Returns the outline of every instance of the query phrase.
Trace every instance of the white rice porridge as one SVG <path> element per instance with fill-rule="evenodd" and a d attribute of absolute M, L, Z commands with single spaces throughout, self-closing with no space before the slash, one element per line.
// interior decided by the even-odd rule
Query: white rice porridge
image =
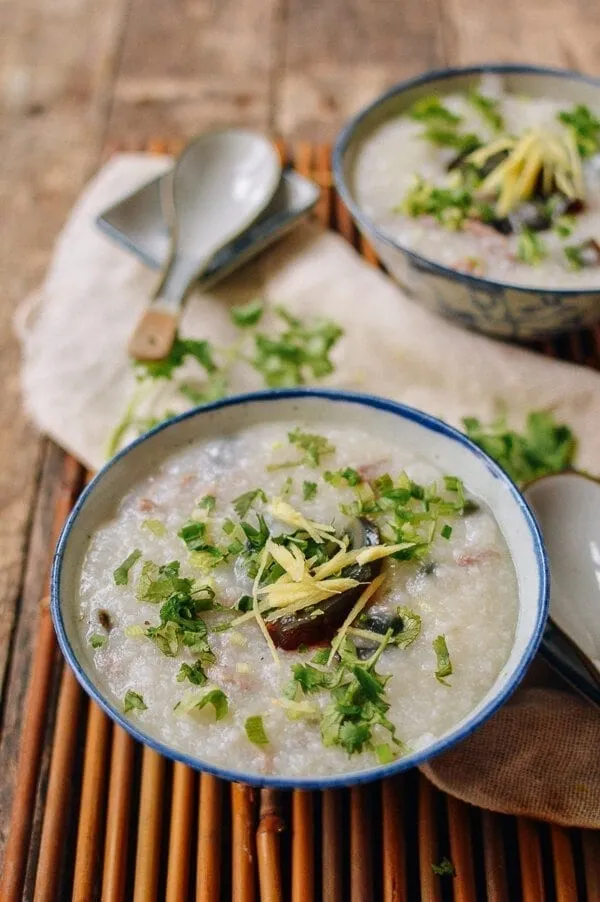
<path fill-rule="evenodd" d="M 318 436 L 295 423 L 256 426 L 221 440 L 200 441 L 173 455 L 133 487 L 111 519 L 92 536 L 81 573 L 80 626 L 104 692 L 142 731 L 204 762 L 257 775 L 316 777 L 360 770 L 428 746 L 468 715 L 493 685 L 510 655 L 518 612 L 517 580 L 507 546 L 491 513 L 455 478 L 446 479 L 435 467 L 379 437 L 353 429 L 323 428 Z M 360 577 L 342 614 L 331 615 L 334 598 L 339 601 L 352 572 Z M 327 564 L 336 553 L 347 562 L 358 545 L 366 554 L 352 565 Z M 305 639 L 294 651 L 280 647 L 285 624 L 288 645 Z M 179 575 L 157 567 L 179 561 Z M 336 581 L 310 601 L 328 579 Z M 378 587 L 368 600 L 364 589 Z M 167 620 L 175 609 L 181 620 Z M 250 549 L 247 530 L 257 546 Z"/>
<path fill-rule="evenodd" d="M 359 147 L 353 175 L 355 196 L 365 215 L 398 243 L 446 266 L 504 282 L 529 286 L 554 288 L 600 288 L 600 111 L 549 97 L 527 97 L 505 92 L 498 76 L 487 76 L 476 91 L 421 98 L 411 109 L 379 126 Z M 444 197 L 439 190 L 452 192 Z"/>

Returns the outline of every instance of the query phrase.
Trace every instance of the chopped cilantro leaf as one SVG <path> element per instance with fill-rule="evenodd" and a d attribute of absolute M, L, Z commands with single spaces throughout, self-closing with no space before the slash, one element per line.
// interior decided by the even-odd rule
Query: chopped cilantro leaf
<path fill-rule="evenodd" d="M 504 120 L 499 110 L 499 104 L 497 100 L 486 96 L 472 88 L 467 95 L 468 101 L 487 123 L 496 131 L 501 131 L 504 127 Z"/>
<path fill-rule="evenodd" d="M 207 626 L 199 614 L 214 607 L 214 591 L 208 585 L 195 588 L 191 579 L 181 579 L 175 576 L 169 578 L 160 575 L 160 571 L 166 568 L 156 568 L 159 572 L 158 579 L 147 587 L 146 594 L 154 588 L 153 594 L 158 596 L 168 592 L 167 599 L 160 609 L 160 624 L 146 628 L 145 635 L 154 642 L 162 653 L 170 657 L 176 656 L 184 646 L 204 664 L 214 663 L 214 657 L 207 640 Z M 160 592 L 155 589 L 158 582 Z M 170 589 L 168 585 L 170 579 Z"/>
<path fill-rule="evenodd" d="M 142 554 L 141 550 L 136 549 L 114 570 L 113 577 L 116 585 L 127 585 L 130 571 L 137 561 L 141 558 Z"/>
<path fill-rule="evenodd" d="M 394 485 L 392 478 L 389 474 L 383 474 L 375 479 L 373 482 L 373 486 L 375 491 L 377 495 L 382 495 L 389 491 L 393 489 Z"/>
<path fill-rule="evenodd" d="M 575 220 L 573 216 L 563 215 L 557 218 L 554 224 L 553 229 L 560 238 L 569 238 L 575 227 Z"/>
<path fill-rule="evenodd" d="M 138 693 L 132 690 L 128 690 L 125 695 L 124 700 L 124 705 L 123 709 L 125 714 L 132 710 L 147 710 L 147 706 L 144 701 L 143 697 Z"/>
<path fill-rule="evenodd" d="M 177 534 L 185 543 L 189 551 L 201 550 L 205 545 L 206 523 L 197 520 L 193 520 L 182 526 Z"/>
<path fill-rule="evenodd" d="M 437 657 L 437 665 L 435 675 L 437 680 L 445 685 L 450 685 L 445 678 L 451 675 L 453 671 L 452 665 L 446 642 L 445 635 L 439 635 L 434 639 L 432 645 Z"/>
<path fill-rule="evenodd" d="M 330 652 L 328 647 L 322 649 L 318 649 L 314 654 L 311 660 L 312 663 L 317 664 L 323 665 L 327 664 Z"/>
<path fill-rule="evenodd" d="M 206 544 L 201 549 L 190 552 L 189 558 L 189 562 L 191 566 L 204 572 L 212 569 L 225 559 L 227 553 L 216 546 Z"/>
<path fill-rule="evenodd" d="M 247 718 L 244 725 L 247 737 L 252 743 L 260 746 L 269 744 L 269 740 L 264 727 L 262 715 L 254 715 Z"/>
<path fill-rule="evenodd" d="M 201 686 L 207 682 L 207 677 L 201 661 L 197 659 L 192 666 L 183 662 L 177 675 L 177 681 L 181 682 L 187 679 L 193 684 Z"/>
<path fill-rule="evenodd" d="M 413 218 L 425 215 L 433 216 L 446 228 L 452 230 L 460 230 L 473 207 L 473 197 L 471 192 L 464 187 L 438 187 L 418 176 L 401 203 L 397 210 Z"/>
<path fill-rule="evenodd" d="M 297 447 L 304 452 L 304 456 L 300 462 L 314 466 L 318 466 L 321 462 L 321 458 L 335 452 L 335 447 L 324 437 L 317 434 L 303 432 L 298 427 L 291 431 L 288 435 L 289 442 Z"/>
<path fill-rule="evenodd" d="M 303 499 L 306 501 L 310 501 L 316 496 L 318 487 L 317 483 L 309 481 L 303 481 Z"/>
<path fill-rule="evenodd" d="M 259 299 L 255 299 L 245 304 L 232 307 L 230 312 L 231 318 L 235 325 L 241 328 L 251 327 L 257 324 L 260 320 L 264 312 L 264 302 Z"/>
<path fill-rule="evenodd" d="M 442 528 L 440 532 L 441 536 L 448 541 L 451 537 L 452 533 L 452 528 L 449 524 L 445 524 Z"/>
<path fill-rule="evenodd" d="M 303 693 L 307 695 L 318 691 L 331 685 L 331 674 L 317 669 L 307 664 L 296 664 L 292 666 L 292 678 L 294 694 L 297 688 L 301 689 Z M 292 687 L 290 683 L 289 690 L 292 695 Z"/>
<path fill-rule="evenodd" d="M 558 113 L 558 119 L 573 132 L 580 155 L 584 158 L 591 156 L 597 152 L 600 147 L 600 120 L 590 110 L 586 105 L 580 104 L 575 106 L 570 110 Z"/>
<path fill-rule="evenodd" d="M 147 519 L 142 522 L 141 526 L 149 531 L 154 535 L 158 537 L 161 537 L 165 535 L 167 530 L 165 524 L 161 520 L 155 519 Z"/>
<path fill-rule="evenodd" d="M 409 116 L 414 120 L 424 122 L 428 124 L 437 123 L 441 123 L 454 126 L 461 122 L 461 117 L 445 107 L 436 95 L 429 95 L 421 98 L 413 104 L 409 112 Z"/>
<path fill-rule="evenodd" d="M 518 237 L 517 250 L 517 256 L 520 261 L 528 265 L 535 266 L 539 265 L 547 256 L 547 250 L 544 242 L 537 234 L 528 228 L 524 227 Z"/>
<path fill-rule="evenodd" d="M 582 269 L 584 265 L 584 261 L 582 251 L 582 247 L 579 245 L 564 246 L 564 254 L 570 269 L 576 271 Z"/>
<path fill-rule="evenodd" d="M 184 713 L 190 713 L 194 710 L 201 710 L 209 704 L 213 707 L 216 721 L 222 720 L 228 714 L 228 700 L 226 694 L 220 688 L 215 688 L 209 690 L 199 697 L 194 695 L 186 697 L 176 704 L 174 710 Z"/>
<path fill-rule="evenodd" d="M 174 371 L 183 365 L 187 357 L 195 359 L 209 375 L 218 370 L 213 357 L 213 349 L 209 342 L 204 340 L 184 339 L 177 336 L 168 357 L 158 361 L 142 362 L 138 360 L 137 365 L 144 374 L 152 379 L 168 379 L 172 378 Z"/>
<path fill-rule="evenodd" d="M 93 633 L 89 638 L 89 642 L 92 648 L 95 649 L 101 648 L 105 646 L 108 640 L 108 637 L 97 633 Z"/>
<path fill-rule="evenodd" d="M 136 589 L 136 595 L 139 601 L 154 603 L 164 602 L 175 592 L 189 593 L 191 590 L 192 580 L 179 577 L 180 562 L 176 561 L 160 566 L 151 561 L 144 561 Z"/>
<path fill-rule="evenodd" d="M 468 133 L 462 134 L 450 128 L 439 127 L 434 125 L 427 128 L 423 134 L 423 137 L 432 143 L 440 147 L 446 147 L 454 149 L 462 156 L 470 153 L 476 150 L 481 146 L 481 142 L 477 135 L 473 133 Z"/>
<path fill-rule="evenodd" d="M 234 508 L 239 518 L 243 519 L 257 500 L 267 503 L 267 497 L 265 493 L 262 489 L 258 488 L 242 494 L 233 501 Z"/>
<path fill-rule="evenodd" d="M 216 497 L 211 494 L 206 494 L 198 503 L 198 507 L 205 510 L 210 513 L 215 509 L 216 505 Z"/>
<path fill-rule="evenodd" d="M 264 518 L 261 514 L 257 514 L 257 519 L 258 525 L 256 528 L 246 521 L 241 521 L 240 526 L 244 533 L 249 544 L 254 551 L 261 551 L 268 539 L 270 534 L 268 526 Z"/>
<path fill-rule="evenodd" d="M 243 613 L 250 611 L 253 607 L 253 600 L 252 596 L 248 595 L 242 595 L 239 599 L 235 605 L 236 609 Z"/>
<path fill-rule="evenodd" d="M 446 857 L 441 859 L 439 864 L 432 863 L 432 870 L 435 875 L 440 876 L 449 876 L 453 877 L 457 875 L 453 863 Z"/>
<path fill-rule="evenodd" d="M 346 486 L 355 487 L 362 484 L 363 480 L 359 472 L 349 466 L 345 468 L 337 471 L 325 471 L 322 478 L 327 482 L 336 487 L 341 487 Z"/>
<path fill-rule="evenodd" d="M 524 433 L 520 434 L 507 428 L 505 420 L 499 420 L 489 426 L 483 426 L 479 420 L 473 417 L 464 419 L 463 423 L 468 437 L 497 462 L 515 482 L 522 485 L 540 476 L 560 472 L 568 468 L 573 463 L 576 447 L 576 440 L 568 425 L 557 423 L 551 413 L 543 411 L 529 413 Z"/>
<path fill-rule="evenodd" d="M 400 605 L 396 610 L 402 621 L 402 627 L 401 631 L 394 634 L 392 643 L 404 649 L 411 645 L 418 637 L 421 631 L 421 617 L 413 611 L 406 607 Z"/>
<path fill-rule="evenodd" d="M 383 743 L 375 747 L 375 752 L 380 764 L 388 764 L 395 760 L 396 756 L 394 751 L 388 743 Z"/>
<path fill-rule="evenodd" d="M 330 358 L 330 352 L 343 334 L 343 330 L 332 322 L 321 320 L 308 324 L 292 316 L 279 306 L 275 311 L 288 327 L 275 338 L 259 333 L 255 337 L 255 355 L 251 362 L 252 366 L 262 375 L 267 387 L 285 387 L 305 384 L 308 378 L 319 379 L 331 373 L 334 368 Z"/>

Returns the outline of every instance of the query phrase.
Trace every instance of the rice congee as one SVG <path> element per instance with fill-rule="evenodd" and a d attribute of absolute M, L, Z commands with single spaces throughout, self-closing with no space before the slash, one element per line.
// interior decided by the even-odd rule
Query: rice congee
<path fill-rule="evenodd" d="M 501 76 L 489 75 L 469 91 L 420 97 L 409 109 L 377 127 L 361 144 L 353 172 L 354 194 L 364 213 L 383 231 L 402 246 L 449 267 L 478 276 L 524 286 L 556 288 L 600 288 L 600 110 L 552 97 L 530 97 L 504 91 Z"/>
<path fill-rule="evenodd" d="M 315 777 L 359 771 L 426 748 L 470 713 L 491 688 L 510 655 L 518 613 L 518 583 L 507 545 L 489 509 L 457 478 L 384 438 L 358 430 L 279 422 L 253 426 L 221 439 L 200 440 L 173 454 L 141 479 L 120 503 L 113 517 L 92 535 L 82 568 L 79 599 L 80 626 L 102 691 L 143 732 L 201 761 L 258 776 Z"/>

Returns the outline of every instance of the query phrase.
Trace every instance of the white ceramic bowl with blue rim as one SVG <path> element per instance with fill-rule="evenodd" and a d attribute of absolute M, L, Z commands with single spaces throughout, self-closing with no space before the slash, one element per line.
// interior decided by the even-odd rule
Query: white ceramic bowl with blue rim
<path fill-rule="evenodd" d="M 55 553 L 52 576 L 52 614 L 61 650 L 83 688 L 115 722 L 137 739 L 170 758 L 231 780 L 283 788 L 325 788 L 360 783 L 403 771 L 446 750 L 471 733 L 498 709 L 517 686 L 539 645 L 547 613 L 549 588 L 546 557 L 539 529 L 520 492 L 501 469 L 461 433 L 441 421 L 412 408 L 372 396 L 327 390 L 294 389 L 235 396 L 191 411 L 153 430 L 118 454 L 98 474 L 81 495 L 64 528 Z M 111 695 L 94 666 L 90 648 L 78 627 L 78 597 L 81 568 L 91 535 L 114 514 L 119 503 L 133 485 L 169 455 L 194 442 L 237 432 L 254 424 L 280 421 L 296 421 L 318 430 L 320 424 L 350 424 L 398 443 L 464 480 L 469 489 L 489 505 L 508 544 L 518 578 L 519 612 L 514 642 L 509 659 L 491 689 L 471 713 L 429 747 L 382 766 L 373 766 L 355 772 L 320 778 L 273 777 L 230 769 L 226 760 L 218 764 L 179 751 L 122 714 L 121 700 Z"/>
<path fill-rule="evenodd" d="M 374 130 L 386 121 L 403 113 L 420 97 L 433 93 L 441 95 L 465 90 L 477 84 L 483 74 L 492 73 L 501 75 L 508 91 L 533 97 L 551 96 L 571 104 L 581 103 L 600 109 L 600 81 L 573 71 L 518 64 L 486 64 L 477 66 L 433 70 L 395 85 L 360 112 L 344 127 L 336 141 L 332 165 L 336 189 L 348 207 L 360 230 L 371 242 L 388 271 L 414 299 L 430 309 L 463 325 L 498 337 L 522 340 L 540 339 L 593 324 L 600 318 L 600 274 L 597 289 L 546 289 L 513 284 L 464 273 L 435 262 L 405 247 L 379 228 L 364 213 L 356 199 L 353 184 L 353 170 L 357 152 Z"/>

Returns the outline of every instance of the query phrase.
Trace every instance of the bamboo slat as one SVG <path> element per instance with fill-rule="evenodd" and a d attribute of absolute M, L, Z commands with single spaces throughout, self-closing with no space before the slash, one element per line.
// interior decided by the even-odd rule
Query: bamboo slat
<path fill-rule="evenodd" d="M 130 805 L 133 776 L 134 743 L 130 736 L 120 727 L 114 725 L 112 733 L 112 750 L 110 764 L 110 772 L 102 889 L 102 902 L 121 902 L 124 897 L 128 845 Z"/>
<path fill-rule="evenodd" d="M 280 796 L 277 790 L 263 789 L 260 793 L 260 801 L 259 822 L 256 838 L 260 892 L 261 902 L 281 902 L 283 895 L 280 834 L 285 830 L 285 823 L 282 817 Z"/>
<path fill-rule="evenodd" d="M 250 787 L 234 782 L 231 786 L 232 814 L 232 902 L 255 902 L 256 896 L 256 881 L 255 877 L 256 855 L 254 829 L 254 790 Z"/>
<path fill-rule="evenodd" d="M 359 786 L 350 788 L 350 896 L 351 902 L 369 902 L 373 897 L 373 849 L 368 795 L 370 787 Z"/>
<path fill-rule="evenodd" d="M 521 876 L 523 902 L 544 902 L 544 882 L 540 839 L 537 825 L 525 818 L 517 818 L 517 831 Z"/>
<path fill-rule="evenodd" d="M 562 902 L 577 902 L 578 896 L 573 853 L 570 839 L 567 831 L 554 825 L 550 830 L 556 892 L 557 898 Z"/>
<path fill-rule="evenodd" d="M 223 784 L 219 779 L 209 774 L 203 773 L 200 778 L 200 785 L 197 869 L 196 902 L 211 902 L 219 897 L 221 870 L 221 853 L 222 843 L 221 836 Z"/>
<path fill-rule="evenodd" d="M 500 816 L 484 810 L 482 817 L 483 850 L 484 858 L 485 880 L 487 895 L 487 902 L 510 902 L 506 872 L 506 864 L 502 834 Z"/>
<path fill-rule="evenodd" d="M 44 731 L 48 697 L 51 685 L 51 673 L 56 651 L 54 634 L 47 598 L 40 604 L 40 618 L 37 643 L 30 681 L 24 707 L 24 715 L 13 803 L 0 885 L 0 899 L 4 902 L 17 902 L 20 898 L 27 856 Z M 80 486 L 84 470 L 71 456 L 65 455 L 60 489 L 56 501 L 51 540 L 53 546 L 68 515 Z"/>
<path fill-rule="evenodd" d="M 383 872 L 383 902 L 407 902 L 405 837 L 404 832 L 402 794 L 402 778 L 390 778 L 382 781 L 381 785 L 383 842 L 382 847 L 383 860 L 382 864 Z"/>
<path fill-rule="evenodd" d="M 322 802 L 321 821 L 322 843 L 321 855 L 322 861 L 322 896 L 323 902 L 342 902 L 343 896 L 343 882 L 342 837 L 344 828 L 341 809 L 342 795 L 340 790 L 325 790 L 321 796 Z"/>
<path fill-rule="evenodd" d="M 65 665 L 63 669 L 56 719 L 56 725 L 47 791 L 34 894 L 34 902 L 51 902 L 55 899 L 59 872 L 56 864 L 60 857 L 65 835 L 65 822 L 69 797 L 72 785 L 72 774 L 77 745 L 77 738 L 79 715 L 83 699 L 81 690 L 71 670 Z"/>
<path fill-rule="evenodd" d="M 468 807 L 462 802 L 449 796 L 447 799 L 448 819 L 451 858 L 456 871 L 453 886 L 455 902 L 476 902 L 477 896 L 473 866 L 473 860 Z"/>
<path fill-rule="evenodd" d="M 165 775 L 166 759 L 148 747 L 144 747 L 142 765 L 142 770 L 138 825 L 134 891 L 133 902 L 154 902 L 159 898 L 158 889 L 158 882 L 160 859 L 162 816 L 164 800 L 163 789 Z"/>
<path fill-rule="evenodd" d="M 588 902 L 595 902 L 600 899 L 600 831 L 583 830 L 581 833 L 584 864 L 585 884 L 588 898 Z"/>
<path fill-rule="evenodd" d="M 196 793 L 196 775 L 192 769 L 181 763 L 176 763 L 173 768 L 173 778 L 167 876 L 165 902 L 177 902 L 187 897 L 190 872 L 191 843 Z"/>
<path fill-rule="evenodd" d="M 92 897 L 96 864 L 98 860 L 101 842 L 101 832 L 106 784 L 110 729 L 110 722 L 108 718 L 95 703 L 90 701 L 87 730 L 81 795 L 80 812 L 75 859 L 72 902 L 88 902 Z"/>
<path fill-rule="evenodd" d="M 292 902 L 313 902 L 315 897 L 314 886 L 315 873 L 314 868 L 314 804 L 312 792 L 294 791 L 292 798 L 292 887 L 291 896 Z"/>
<path fill-rule="evenodd" d="M 420 774 L 419 779 L 418 814 L 419 872 L 422 902 L 441 902 L 441 891 L 440 878 L 432 871 L 432 865 L 438 862 L 438 848 L 437 829 L 434 805 L 435 805 L 435 791 L 427 779 Z"/>

